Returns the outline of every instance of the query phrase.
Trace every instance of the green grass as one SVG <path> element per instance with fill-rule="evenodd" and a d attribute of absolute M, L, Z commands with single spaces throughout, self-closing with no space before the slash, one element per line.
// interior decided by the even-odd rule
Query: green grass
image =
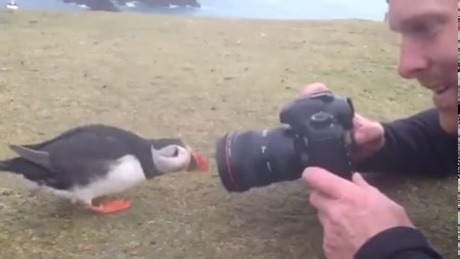
<path fill-rule="evenodd" d="M 0 157 L 8 157 L 13 154 L 6 148 L 8 143 L 27 143 L 43 140 L 74 126 L 94 122 L 119 126 L 149 137 L 177 136 L 183 138 L 196 149 L 212 158 L 215 138 L 230 130 L 261 129 L 277 125 L 279 107 L 297 96 L 305 84 L 315 81 L 325 81 L 335 92 L 352 97 L 357 110 L 368 117 L 380 120 L 389 120 L 405 116 L 431 106 L 430 94 L 413 82 L 400 79 L 396 73 L 399 37 L 385 29 L 385 24 L 361 21 L 331 22 L 296 21 L 251 21 L 129 14 L 42 12 L 19 12 L 14 14 L 0 13 Z M 134 200 L 131 210 L 117 214 L 101 216 L 78 210 L 72 210 L 68 202 L 49 195 L 29 196 L 16 177 L 5 173 L 0 174 L 0 246 L 3 258 L 321 258 L 322 233 L 314 210 L 307 204 L 308 189 L 299 181 L 278 184 L 241 194 L 226 194 L 217 175 L 215 164 L 211 159 L 210 173 L 196 175 L 184 174 L 166 175 L 118 196 Z M 384 189 L 387 194 L 405 207 L 415 223 L 446 258 L 454 257 L 454 179 L 403 181 Z"/>

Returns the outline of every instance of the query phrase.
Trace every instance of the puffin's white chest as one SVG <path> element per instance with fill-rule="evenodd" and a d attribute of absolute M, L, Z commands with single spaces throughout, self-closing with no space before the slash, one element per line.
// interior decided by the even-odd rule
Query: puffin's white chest
<path fill-rule="evenodd" d="M 96 197 L 118 193 L 126 190 L 140 184 L 146 179 L 139 161 L 133 155 L 128 155 L 119 159 L 109 171 L 106 176 L 93 180 L 93 182 L 85 186 L 78 186 L 69 191 L 55 191 L 56 194 L 74 200 L 89 201 Z"/>

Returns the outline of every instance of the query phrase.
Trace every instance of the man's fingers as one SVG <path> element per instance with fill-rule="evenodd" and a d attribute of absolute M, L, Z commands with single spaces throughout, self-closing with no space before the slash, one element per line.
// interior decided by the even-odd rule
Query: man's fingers
<path fill-rule="evenodd" d="M 357 185 L 363 187 L 369 187 L 372 186 L 368 183 L 367 182 L 361 175 L 362 174 L 356 173 L 354 173 L 352 177 L 352 181 Z"/>
<path fill-rule="evenodd" d="M 312 206 L 316 208 L 319 212 L 323 214 L 327 214 L 327 211 L 332 207 L 331 204 L 333 201 L 331 198 L 323 194 L 320 191 L 314 190 L 310 193 L 309 197 L 309 201 Z"/>
<path fill-rule="evenodd" d="M 359 127 L 363 125 L 364 125 L 367 120 L 361 115 L 357 113 L 355 113 L 353 119 L 353 125 L 354 123 L 355 127 Z"/>
<path fill-rule="evenodd" d="M 315 93 L 326 91 L 330 91 L 329 90 L 325 84 L 318 82 L 307 85 L 302 92 L 302 96 L 306 96 L 311 95 Z"/>
<path fill-rule="evenodd" d="M 317 214 L 318 215 L 318 219 L 321 224 L 322 225 L 325 232 L 327 231 L 329 226 L 327 218 L 325 214 L 320 209 Z"/>
<path fill-rule="evenodd" d="M 310 167 L 303 171 L 302 177 L 305 182 L 312 188 L 324 194 L 333 199 L 340 199 L 342 196 L 345 190 L 350 188 L 354 185 L 349 181 L 323 169 L 316 167 Z"/>

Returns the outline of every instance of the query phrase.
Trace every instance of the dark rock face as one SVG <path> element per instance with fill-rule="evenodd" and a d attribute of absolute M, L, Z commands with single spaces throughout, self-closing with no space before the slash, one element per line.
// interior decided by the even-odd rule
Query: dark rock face
<path fill-rule="evenodd" d="M 144 0 L 140 2 L 142 2 L 150 6 L 168 7 L 171 5 L 175 5 L 183 7 L 189 7 L 187 6 L 196 7 L 198 8 L 202 6 L 195 0 Z M 123 0 L 119 0 L 116 2 L 128 2 L 130 1 Z"/>
<path fill-rule="evenodd" d="M 120 12 L 120 9 L 116 6 L 124 6 L 133 1 L 127 0 L 67 0 L 61 0 L 65 3 L 72 3 L 80 5 L 86 5 L 90 10 L 95 11 L 99 11 Z M 172 4 L 183 8 L 188 7 L 200 8 L 201 6 L 197 0 L 138 0 L 135 2 L 139 2 L 149 7 L 156 8 L 169 8 Z"/>
<path fill-rule="evenodd" d="M 102 11 L 119 12 L 120 10 L 116 7 L 114 3 L 109 0 L 61 0 L 65 3 L 74 3 L 80 5 L 86 5 L 90 10 L 97 11 Z"/>

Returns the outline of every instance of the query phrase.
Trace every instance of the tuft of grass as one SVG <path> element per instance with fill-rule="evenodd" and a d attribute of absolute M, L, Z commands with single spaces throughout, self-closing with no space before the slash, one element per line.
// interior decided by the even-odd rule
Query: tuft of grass
<path fill-rule="evenodd" d="M 0 117 L 0 157 L 12 156 L 6 144 L 41 141 L 74 126 L 95 122 L 119 126 L 149 137 L 177 136 L 209 157 L 213 156 L 215 139 L 230 130 L 258 130 L 277 125 L 280 106 L 297 97 L 305 84 L 322 80 L 338 93 L 351 97 L 360 113 L 371 118 L 386 121 L 406 116 L 431 106 L 430 94 L 411 81 L 401 80 L 396 73 L 398 36 L 388 31 L 385 24 L 353 20 L 340 22 L 312 21 L 258 21 L 96 12 L 87 13 L 22 11 L 12 14 L 0 13 Z M 48 195 L 29 196 L 15 175 L 1 174 L 0 188 L 5 190 L 0 196 L 0 245 L 3 258 L 282 258 L 322 258 L 322 232 L 314 210 L 307 204 L 308 189 L 298 181 L 277 184 L 240 194 L 226 194 L 217 175 L 215 164 L 211 158 L 210 173 L 198 175 L 178 174 L 166 175 L 120 195 L 133 200 L 133 208 L 118 214 L 101 216 L 74 209 L 67 202 Z M 454 208 L 452 179 L 435 180 L 403 180 L 384 190 L 388 195 L 406 207 L 415 224 L 427 235 L 431 243 L 447 258 L 453 257 L 454 235 L 452 229 Z"/>

